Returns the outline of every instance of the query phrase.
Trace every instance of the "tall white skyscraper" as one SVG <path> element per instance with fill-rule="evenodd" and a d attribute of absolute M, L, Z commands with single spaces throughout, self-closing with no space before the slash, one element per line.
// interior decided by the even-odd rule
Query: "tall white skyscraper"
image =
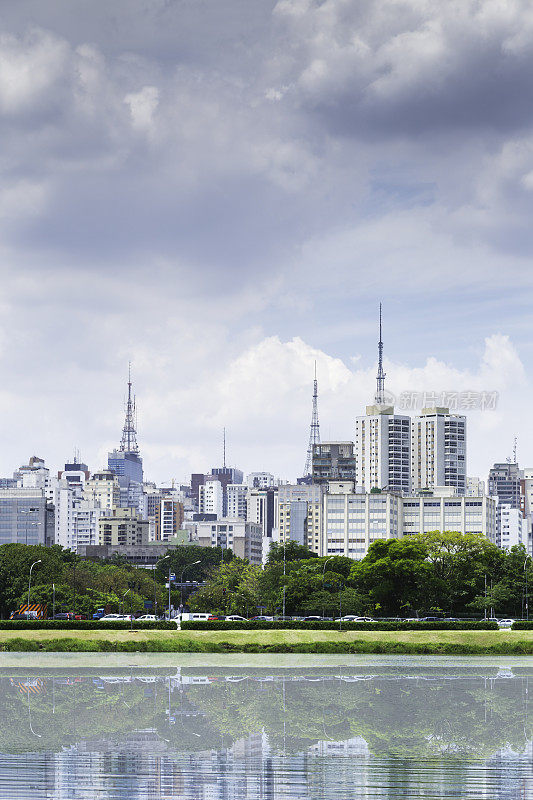
<path fill-rule="evenodd" d="M 199 509 L 200 513 L 212 514 L 216 514 L 218 519 L 223 516 L 223 501 L 224 493 L 222 485 L 220 481 L 214 478 L 208 478 L 203 486 L 199 486 Z"/>
<path fill-rule="evenodd" d="M 386 402 L 385 385 L 385 375 L 382 362 L 383 350 L 381 316 L 381 303 L 380 306 L 377 387 L 374 404 L 366 407 L 366 416 L 357 417 L 356 422 L 355 452 L 356 458 L 356 482 L 368 492 L 374 488 L 386 489 L 408 493 L 411 488 L 410 470 L 411 420 L 409 416 L 395 414 L 393 406 Z"/>
<path fill-rule="evenodd" d="M 413 419 L 412 426 L 411 458 L 412 490 L 446 486 L 454 487 L 459 495 L 466 494 L 466 417 L 450 413 L 448 408 L 441 407 L 423 408 L 421 414 Z"/>

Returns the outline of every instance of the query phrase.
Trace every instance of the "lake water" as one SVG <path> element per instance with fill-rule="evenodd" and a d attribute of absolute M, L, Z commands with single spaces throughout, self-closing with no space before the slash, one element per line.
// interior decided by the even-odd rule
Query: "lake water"
<path fill-rule="evenodd" d="M 533 708 L 529 697 L 533 687 L 533 658 L 477 659 L 345 657 L 161 656 L 46 654 L 1 654 L 0 659 L 0 800 L 123 800 L 180 798 L 184 800 L 264 800 L 420 798 L 481 798 L 509 800 L 533 800 Z"/>

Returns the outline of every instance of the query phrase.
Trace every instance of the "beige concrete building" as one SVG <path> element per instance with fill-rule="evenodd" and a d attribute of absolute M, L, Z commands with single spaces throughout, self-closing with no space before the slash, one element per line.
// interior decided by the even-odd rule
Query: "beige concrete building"
<path fill-rule="evenodd" d="M 147 520 L 141 520 L 136 509 L 130 508 L 113 508 L 111 517 L 100 518 L 99 523 L 99 545 L 120 546 L 136 546 L 147 545 L 149 540 L 148 535 L 149 524 Z"/>
<path fill-rule="evenodd" d="M 260 565 L 262 561 L 262 546 L 263 530 L 261 525 L 244 521 L 242 518 L 224 518 L 211 522 L 198 522 L 196 530 L 198 544 L 205 547 L 219 547 L 231 549 L 234 555 L 247 560 L 251 563 Z"/>
<path fill-rule="evenodd" d="M 103 470 L 94 474 L 90 479 L 86 481 L 83 490 L 83 499 L 87 500 L 99 505 L 103 509 L 111 509 L 120 505 L 120 487 L 118 479 L 113 472 L 107 470 Z"/>
<path fill-rule="evenodd" d="M 328 491 L 324 494 L 322 516 L 322 546 L 321 555 L 343 555 L 356 559 L 364 558 L 372 542 L 434 531 L 452 531 L 482 534 L 491 541 L 495 541 L 496 531 L 496 499 L 486 496 L 470 497 L 460 496 L 450 487 L 421 492 L 417 495 L 402 496 L 398 493 L 382 492 L 365 493 L 356 491 L 353 482 L 330 482 Z"/>
<path fill-rule="evenodd" d="M 280 542 L 295 541 L 301 544 L 305 544 L 314 552 L 322 556 L 322 548 L 321 523 L 323 486 L 315 484 L 310 485 L 281 485 L 278 489 L 274 511 L 274 539 Z"/>
<path fill-rule="evenodd" d="M 155 522 L 155 541 L 167 541 L 173 538 L 181 528 L 184 520 L 184 510 L 183 503 L 177 501 L 172 498 L 162 498 L 160 502 L 156 507 Z"/>

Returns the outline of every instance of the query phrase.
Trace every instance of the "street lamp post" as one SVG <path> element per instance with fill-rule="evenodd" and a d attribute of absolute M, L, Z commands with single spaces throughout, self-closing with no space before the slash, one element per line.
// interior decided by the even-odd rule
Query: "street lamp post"
<path fill-rule="evenodd" d="M 35 526 L 43 523 L 37 522 L 30 523 L 27 517 L 26 518 L 28 520 L 25 524 L 25 541 L 26 547 L 28 544 L 28 528 L 30 524 Z M 35 507 L 31 507 L 27 509 L 21 509 L 19 513 L 22 514 L 33 514 L 39 511 L 39 508 Z"/>
<path fill-rule="evenodd" d="M 154 571 L 153 575 L 154 579 L 154 614 L 158 615 L 157 614 L 157 606 L 156 585 L 157 587 L 156 580 L 156 576 L 157 562 L 154 567 Z M 160 559 L 158 563 L 167 559 L 171 556 L 167 555 Z"/>
<path fill-rule="evenodd" d="M 185 571 L 190 567 L 191 567 L 200 563 L 201 563 L 201 559 L 191 563 L 185 566 L 181 573 L 180 590 L 180 605 L 183 609 L 183 579 Z"/>
<path fill-rule="evenodd" d="M 41 563 L 43 563 L 42 562 L 41 558 L 31 564 L 30 570 L 29 573 L 28 594 L 28 612 L 27 617 L 29 614 L 30 599 L 31 581 L 31 576 L 33 568 L 36 564 Z"/>
<path fill-rule="evenodd" d="M 330 556 L 332 557 L 327 558 L 323 566 L 322 590 L 323 592 L 324 590 L 324 584 L 325 572 L 326 564 L 331 560 L 335 557 L 334 556 Z M 325 613 L 324 604 L 323 607 L 323 619 L 325 615 Z"/>
<path fill-rule="evenodd" d="M 122 615 L 124 615 L 124 612 L 125 598 L 130 591 L 130 589 L 129 589 L 123 594 L 122 601 L 122 605 L 121 603 L 122 609 Z"/>
<path fill-rule="evenodd" d="M 171 618 L 171 568 L 169 565 L 168 582 L 168 621 L 170 624 Z"/>
<path fill-rule="evenodd" d="M 526 566 L 527 568 L 527 561 L 532 557 L 528 554 L 524 561 L 524 577 L 525 599 L 525 611 L 526 619 L 529 620 L 528 601 L 528 584 L 527 571 Z M 524 614 L 521 615 L 524 616 Z"/>

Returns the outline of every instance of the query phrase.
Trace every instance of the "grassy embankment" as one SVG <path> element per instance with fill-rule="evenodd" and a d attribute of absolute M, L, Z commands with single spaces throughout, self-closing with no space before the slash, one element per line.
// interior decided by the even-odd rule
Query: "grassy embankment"
<path fill-rule="evenodd" d="M 53 632 L 48 630 L 8 631 L 0 631 L 0 651 L 25 651 L 40 650 L 49 651 L 204 652 L 321 653 L 432 654 L 441 655 L 452 654 L 477 655 L 494 654 L 533 655 L 533 631 L 352 631 L 348 632 L 312 630 L 204 631 L 137 631 L 121 630 L 61 631 Z"/>

